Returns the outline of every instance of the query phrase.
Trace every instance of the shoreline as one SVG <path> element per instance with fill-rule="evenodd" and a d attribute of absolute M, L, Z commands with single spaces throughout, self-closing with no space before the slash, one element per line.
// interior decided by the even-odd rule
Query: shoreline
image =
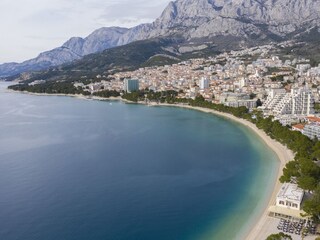
<path fill-rule="evenodd" d="M 107 98 L 96 96 L 87 96 L 80 94 L 64 94 L 56 93 L 52 94 L 44 93 L 37 93 L 25 91 L 17 91 L 6 88 L 6 92 L 11 93 L 18 93 L 30 95 L 39 96 L 56 96 L 71 97 L 84 100 L 88 100 L 103 101 L 121 101 L 127 103 L 135 103 L 119 97 L 111 97 Z M 138 103 L 136 104 L 140 104 L 142 103 Z"/>
<path fill-rule="evenodd" d="M 271 205 L 275 204 L 276 196 L 281 187 L 281 182 L 280 184 L 279 179 L 283 172 L 285 165 L 294 158 L 293 152 L 286 147 L 280 143 L 270 138 L 266 133 L 259 129 L 252 123 L 246 120 L 238 118 L 230 114 L 217 111 L 210 109 L 203 108 L 186 105 L 172 104 L 156 104 L 150 106 L 156 106 L 177 107 L 200 111 L 202 112 L 209 113 L 222 117 L 226 118 L 232 121 L 239 123 L 244 126 L 251 130 L 255 134 L 275 153 L 278 159 L 279 163 L 278 171 L 276 177 L 271 196 L 267 198 L 266 204 L 263 208 L 262 213 L 252 218 L 252 226 L 249 225 L 247 229 L 243 234 L 242 239 L 248 240 L 252 240 L 263 239 L 262 236 L 272 234 L 268 232 L 269 225 L 268 218 L 268 210 Z"/>
<path fill-rule="evenodd" d="M 278 179 L 279 179 L 283 172 L 285 165 L 294 158 L 293 152 L 286 147 L 280 143 L 270 138 L 265 132 L 258 128 L 252 123 L 246 120 L 236 117 L 231 114 L 217 111 L 210 109 L 203 108 L 180 104 L 169 104 L 165 103 L 153 104 L 147 104 L 140 102 L 135 103 L 127 100 L 120 97 L 115 97 L 105 98 L 92 96 L 88 97 L 83 95 L 69 94 L 58 94 L 36 93 L 26 92 L 28 91 L 21 92 L 7 89 L 8 92 L 16 92 L 33 95 L 40 96 L 59 96 L 74 97 L 80 99 L 86 100 L 109 101 L 119 101 L 127 103 L 141 104 L 155 107 L 159 106 L 170 107 L 176 107 L 200 111 L 206 113 L 210 113 L 218 116 L 223 117 L 240 124 L 249 129 L 263 141 L 276 155 L 279 162 L 278 172 L 275 177 L 274 185 L 272 188 L 272 194 L 266 199 L 266 203 L 263 205 L 263 209 L 257 213 L 258 209 L 252 214 L 258 214 L 255 216 L 253 216 L 248 225 L 244 225 L 243 234 L 241 232 L 241 239 L 250 240 L 262 239 L 273 232 L 269 232 L 270 223 L 268 215 L 268 208 L 275 203 L 276 196 L 279 190 L 280 190 L 281 184 Z"/>

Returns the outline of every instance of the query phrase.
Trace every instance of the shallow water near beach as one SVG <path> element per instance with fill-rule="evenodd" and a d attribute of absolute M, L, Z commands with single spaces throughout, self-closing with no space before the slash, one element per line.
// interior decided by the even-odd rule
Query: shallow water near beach
<path fill-rule="evenodd" d="M 193 110 L 167 107 L 153 107 L 115 102 L 82 100 L 68 97 L 40 96 L 5 92 L 7 84 L 0 82 L 0 239 L 11 240 L 21 239 L 28 240 L 106 240 L 164 240 L 241 239 L 265 205 L 274 183 L 278 165 L 276 156 L 253 132 L 238 124 L 223 118 Z"/>

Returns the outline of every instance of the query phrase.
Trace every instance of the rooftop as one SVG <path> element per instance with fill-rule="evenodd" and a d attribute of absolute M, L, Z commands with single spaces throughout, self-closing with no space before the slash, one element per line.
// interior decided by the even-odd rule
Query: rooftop
<path fill-rule="evenodd" d="M 297 125 L 293 125 L 292 127 L 298 129 L 303 130 L 305 126 L 302 124 L 295 124 Z"/>
<path fill-rule="evenodd" d="M 284 200 L 289 200 L 301 203 L 304 195 L 304 191 L 295 184 L 290 183 L 287 183 L 283 184 L 277 196 L 277 198 L 286 199 Z"/>
<path fill-rule="evenodd" d="M 320 122 L 320 118 L 316 117 L 307 117 L 307 119 L 311 122 Z"/>

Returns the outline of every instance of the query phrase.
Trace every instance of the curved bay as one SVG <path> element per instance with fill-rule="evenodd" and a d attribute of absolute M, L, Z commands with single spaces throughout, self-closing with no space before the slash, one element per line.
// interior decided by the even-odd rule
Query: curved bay
<path fill-rule="evenodd" d="M 112 102 L 87 101 L 67 97 L 39 96 L 4 92 L 6 84 L 0 83 L 1 88 L 0 97 L 0 235 L 0 239 L 51 240 L 61 239 L 70 240 L 97 240 L 166 239 L 170 240 L 219 239 L 223 236 L 227 239 L 237 239 L 245 228 L 246 223 L 252 221 L 254 212 L 263 206 L 264 200 L 272 186 L 277 165 L 276 156 L 249 130 L 223 118 L 191 110 L 166 107 L 150 107 Z"/>

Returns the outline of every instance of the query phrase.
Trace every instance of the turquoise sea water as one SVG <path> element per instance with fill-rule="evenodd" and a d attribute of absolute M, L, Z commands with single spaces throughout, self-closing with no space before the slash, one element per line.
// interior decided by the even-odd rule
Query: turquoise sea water
<path fill-rule="evenodd" d="M 40 96 L 5 92 L 6 83 L 0 83 L 0 239 L 11 240 L 54 240 L 58 239 L 69 240 L 150 240 L 239 239 L 249 223 L 255 220 L 255 214 L 266 203 L 263 199 L 270 193 L 278 165 L 276 157 L 257 136 L 247 129 L 226 119 L 196 111 L 169 107 L 151 107 L 113 102 L 89 101 L 66 97 Z"/>

